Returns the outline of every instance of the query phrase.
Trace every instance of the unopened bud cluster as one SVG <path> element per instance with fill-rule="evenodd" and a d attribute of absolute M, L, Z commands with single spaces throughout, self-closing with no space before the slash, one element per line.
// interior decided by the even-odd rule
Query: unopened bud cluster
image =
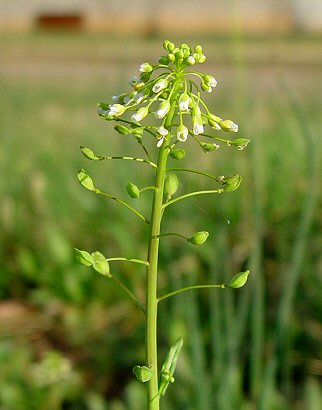
<path fill-rule="evenodd" d="M 206 58 L 200 45 L 190 48 L 187 44 L 183 44 L 179 47 L 167 40 L 162 44 L 167 53 L 160 58 L 158 64 L 142 63 L 139 68 L 140 75 L 129 80 L 133 91 L 112 97 L 112 104 L 99 103 L 98 113 L 107 120 L 122 121 L 127 116 L 125 125 L 117 124 L 115 130 L 121 134 L 132 134 L 137 137 L 141 137 L 144 130 L 148 129 L 150 134 L 154 135 L 157 141 L 157 146 L 169 145 L 174 142 L 185 142 L 190 134 L 205 152 L 213 151 L 219 148 L 219 145 L 199 140 L 201 136 L 218 140 L 242 149 L 246 146 L 249 140 L 243 139 L 243 143 L 239 144 L 220 138 L 218 134 L 212 135 L 205 133 L 206 126 L 211 131 L 238 132 L 238 125 L 231 120 L 223 119 L 211 112 L 201 95 L 203 91 L 210 93 L 217 84 L 215 77 L 209 74 L 205 74 L 192 70 L 193 66 L 205 62 Z M 143 125 L 149 115 L 153 115 L 160 123 L 156 125 Z M 170 124 L 166 121 L 170 115 L 172 119 Z M 180 158 L 181 153 L 177 152 L 176 156 Z"/>

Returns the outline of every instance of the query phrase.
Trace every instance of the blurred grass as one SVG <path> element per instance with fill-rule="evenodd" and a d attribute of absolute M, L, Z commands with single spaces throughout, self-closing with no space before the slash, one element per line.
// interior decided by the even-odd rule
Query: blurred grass
<path fill-rule="evenodd" d="M 28 399 L 30 409 L 139 409 L 143 392 L 132 379 L 131 367 L 144 359 L 144 330 L 140 313 L 124 298 L 122 293 L 89 270 L 75 265 L 72 251 L 74 246 L 113 255 L 145 257 L 146 229 L 126 211 L 81 189 L 76 179 L 76 171 L 83 166 L 93 175 L 98 186 L 126 198 L 125 189 L 128 178 L 139 185 L 150 184 L 152 177 L 141 164 L 115 163 L 93 164 L 85 161 L 79 151 L 79 145 L 87 145 L 102 155 L 141 154 L 134 141 L 113 131 L 112 125 L 96 117 L 96 102 L 110 100 L 111 95 L 128 90 L 127 79 L 136 73 L 138 64 L 144 60 L 155 60 L 161 51 L 161 39 L 111 38 L 100 36 L 38 34 L 28 36 L 0 35 L 0 48 L 2 63 L 0 67 L 0 222 L 1 226 L 0 327 L 1 404 L 7 410 L 24 410 Z M 176 230 L 188 235 L 197 230 L 208 229 L 212 238 L 195 254 L 177 239 L 164 241 L 160 261 L 160 287 L 164 290 L 196 282 L 220 282 L 242 268 L 252 267 L 249 286 L 238 292 L 205 291 L 184 295 L 160 305 L 160 325 L 161 361 L 170 343 L 183 333 L 186 347 L 178 366 L 176 385 L 170 389 L 165 404 L 167 409 L 256 409 L 263 398 L 263 384 L 269 399 L 267 409 L 317 409 L 321 400 L 322 355 L 321 248 L 321 193 L 312 203 L 305 234 L 298 232 L 304 203 L 312 194 L 312 155 L 307 150 L 306 128 L 316 137 L 312 149 L 317 163 L 321 161 L 321 134 L 322 81 L 319 38 L 246 38 L 241 49 L 243 66 L 241 71 L 232 40 L 228 38 L 206 39 L 202 42 L 208 58 L 205 70 L 215 74 L 220 84 L 210 98 L 217 115 L 235 120 L 240 126 L 240 135 L 253 139 L 249 149 L 241 152 L 225 146 L 215 153 L 203 154 L 192 141 L 188 142 L 185 164 L 217 175 L 239 173 L 244 177 L 238 192 L 215 198 L 190 199 L 167 210 L 163 231 Z M 72 370 L 67 388 L 63 379 L 46 389 L 27 377 L 36 364 L 43 363 L 44 352 L 53 350 L 69 360 Z M 121 263 L 111 267 L 142 299 L 144 292 L 144 269 Z M 278 337 L 276 322 L 288 288 L 292 293 L 282 345 L 272 348 Z M 181 192 L 209 186 L 201 177 L 180 175 Z M 293 93 L 300 106 L 296 113 L 292 107 Z M 143 198 L 139 206 L 148 214 L 148 203 Z M 290 92 L 280 85 L 283 79 L 288 81 Z M 271 360 L 276 360 L 275 372 L 269 372 Z M 290 273 L 296 269 L 296 282 Z M 21 359 L 13 360 L 18 351 Z"/>

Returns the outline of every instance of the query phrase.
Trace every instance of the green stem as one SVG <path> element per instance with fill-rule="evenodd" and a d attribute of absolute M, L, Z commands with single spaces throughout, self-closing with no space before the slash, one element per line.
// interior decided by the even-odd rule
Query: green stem
<path fill-rule="evenodd" d="M 205 173 L 201 171 L 191 169 L 187 168 L 181 168 L 171 167 L 173 168 L 168 168 L 167 171 L 181 171 L 193 173 L 200 175 L 205 176 L 212 179 L 217 181 L 218 183 L 218 177 L 216 176 L 210 175 L 212 174 Z"/>
<path fill-rule="evenodd" d="M 110 258 L 107 258 L 106 261 L 124 261 L 136 263 L 141 264 L 147 265 L 148 267 L 149 263 L 148 262 L 143 260 L 137 259 L 130 259 L 123 257 L 114 257 Z"/>
<path fill-rule="evenodd" d="M 195 285 L 182 288 L 169 293 L 158 298 L 158 302 L 165 299 L 187 291 L 195 289 L 214 288 L 226 288 L 226 285 L 224 284 L 219 284 L 217 285 Z"/>
<path fill-rule="evenodd" d="M 155 185 L 156 189 L 154 193 L 152 207 L 147 261 L 149 262 L 146 273 L 146 365 L 151 369 L 152 375 L 148 383 L 147 400 L 147 410 L 160 410 L 160 397 L 158 393 L 158 369 L 157 346 L 157 307 L 158 303 L 157 294 L 157 276 L 158 266 L 159 238 L 162 215 L 162 211 L 164 187 L 164 183 L 166 172 L 167 159 L 169 153 L 168 146 L 170 135 L 167 135 L 167 144 L 164 144 L 160 149 L 157 167 Z M 175 112 L 175 102 L 178 91 L 178 85 L 179 81 L 177 80 L 174 85 L 175 89 L 172 96 L 172 106 L 165 123 L 166 128 L 170 128 Z"/>

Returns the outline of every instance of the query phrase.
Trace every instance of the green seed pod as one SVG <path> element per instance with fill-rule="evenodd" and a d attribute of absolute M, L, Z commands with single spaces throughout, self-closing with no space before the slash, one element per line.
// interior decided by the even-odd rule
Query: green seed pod
<path fill-rule="evenodd" d="M 80 148 L 82 153 L 84 157 L 90 160 L 100 160 L 100 157 L 96 156 L 93 151 L 89 148 L 81 146 Z"/>
<path fill-rule="evenodd" d="M 80 250 L 76 248 L 75 249 L 75 256 L 77 261 L 82 264 L 86 266 L 92 266 L 93 264 L 93 260 L 91 255 L 86 251 Z"/>
<path fill-rule="evenodd" d="M 128 135 L 130 132 L 129 128 L 125 127 L 124 125 L 118 124 L 114 126 L 115 131 L 116 131 L 120 134 L 124 135 Z"/>
<path fill-rule="evenodd" d="M 206 231 L 201 231 L 196 233 L 192 236 L 192 237 L 188 239 L 188 242 L 192 243 L 194 245 L 200 245 L 204 243 L 207 239 L 209 235 L 210 234 Z"/>
<path fill-rule="evenodd" d="M 249 271 L 241 272 L 239 273 L 234 276 L 233 277 L 230 281 L 227 286 L 231 288 L 239 288 L 243 286 L 244 286 L 247 281 L 250 271 L 248 270 Z"/>
<path fill-rule="evenodd" d="M 127 187 L 127 193 L 128 193 L 130 197 L 135 198 L 139 198 L 140 194 L 140 191 L 138 187 L 132 183 L 130 182 L 128 182 Z"/>
<path fill-rule="evenodd" d="M 164 186 L 164 193 L 170 197 L 174 195 L 176 192 L 178 188 L 178 179 L 176 175 L 172 173 L 168 173 L 166 176 Z"/>
<path fill-rule="evenodd" d="M 146 366 L 142 366 L 136 365 L 132 370 L 133 374 L 136 376 L 137 380 L 144 383 L 149 381 L 151 379 L 152 375 L 151 369 Z"/>
<path fill-rule="evenodd" d="M 110 269 L 108 261 L 107 261 L 105 256 L 101 253 L 97 251 L 91 254 L 93 262 L 93 268 L 99 273 L 110 278 L 112 276 L 110 273 Z"/>
<path fill-rule="evenodd" d="M 240 185 L 242 179 L 241 176 L 236 174 L 237 175 L 226 177 L 225 177 L 223 181 L 224 185 L 224 191 L 227 192 L 232 192 L 236 190 Z"/>
<path fill-rule="evenodd" d="M 185 157 L 186 153 L 185 150 L 181 149 L 173 149 L 172 151 L 171 149 L 170 156 L 174 159 L 179 160 Z"/>
<path fill-rule="evenodd" d="M 78 173 L 78 175 L 77 176 L 79 181 L 82 186 L 91 191 L 95 191 L 96 189 L 94 185 L 93 181 L 90 176 L 86 173 L 84 169 L 81 169 Z"/>

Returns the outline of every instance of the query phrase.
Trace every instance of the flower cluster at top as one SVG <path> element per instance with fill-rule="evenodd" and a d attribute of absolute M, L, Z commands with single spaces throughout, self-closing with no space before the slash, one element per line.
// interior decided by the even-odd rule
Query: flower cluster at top
<path fill-rule="evenodd" d="M 190 69 L 195 65 L 204 63 L 206 58 L 200 45 L 195 46 L 192 50 L 186 43 L 177 48 L 172 42 L 166 40 L 163 45 L 167 53 L 159 59 L 159 63 L 154 65 L 147 62 L 140 65 L 140 76 L 131 79 L 129 84 L 133 87 L 133 91 L 112 97 L 112 104 L 99 103 L 98 114 L 108 120 L 114 120 L 122 122 L 129 126 L 118 125 L 114 128 L 122 134 L 139 134 L 141 130 L 146 130 L 157 139 L 157 146 L 159 147 L 175 138 L 177 142 L 185 142 L 190 134 L 206 152 L 217 149 L 219 145 L 206 143 L 200 140 L 200 136 L 208 137 L 242 149 L 248 144 L 249 140 L 242 138 L 232 141 L 204 133 L 207 126 L 216 131 L 237 132 L 239 127 L 233 121 L 221 118 L 211 112 L 201 96 L 203 90 L 210 93 L 216 86 L 217 82 L 214 76 Z M 142 123 L 150 113 L 161 122 L 158 126 L 146 125 Z M 124 115 L 130 113 L 130 119 L 126 120 Z"/>

